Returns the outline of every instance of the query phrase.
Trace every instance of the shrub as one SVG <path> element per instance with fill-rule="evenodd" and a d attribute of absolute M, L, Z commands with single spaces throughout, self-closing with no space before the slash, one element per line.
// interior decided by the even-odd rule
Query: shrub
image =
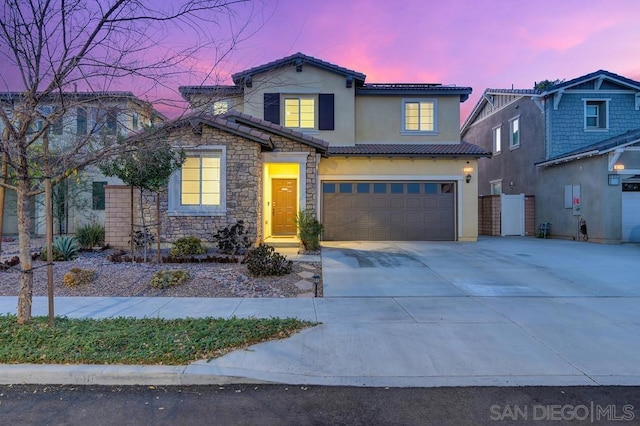
<path fill-rule="evenodd" d="M 155 241 L 155 235 L 151 233 L 151 231 L 147 228 L 143 229 L 145 230 L 139 231 L 135 231 L 133 235 L 133 241 L 136 248 L 147 248 L 151 246 Z M 131 240 L 127 243 L 130 244 Z"/>
<path fill-rule="evenodd" d="M 284 275 L 292 272 L 293 261 L 287 259 L 283 256 L 275 251 L 273 247 L 265 244 L 261 244 L 257 247 L 249 250 L 244 261 L 245 262 L 250 273 L 256 276 Z"/>
<path fill-rule="evenodd" d="M 206 253 L 206 247 L 204 247 L 200 239 L 194 236 L 189 236 L 178 239 L 173 245 L 171 251 L 171 255 L 177 257 L 183 257 L 193 255 L 198 255 Z"/>
<path fill-rule="evenodd" d="M 93 224 L 86 225 L 79 228 L 76 233 L 76 238 L 79 244 L 83 248 L 91 248 L 99 246 L 103 246 L 105 241 L 105 230 L 104 226 L 98 223 L 91 223 Z"/>
<path fill-rule="evenodd" d="M 218 231 L 213 235 L 213 239 L 217 244 L 218 249 L 225 254 L 236 255 L 244 253 L 252 244 L 249 238 L 249 232 L 247 228 L 245 231 L 244 220 L 238 220 L 235 225 L 230 227 L 228 226 L 223 229 Z"/>
<path fill-rule="evenodd" d="M 89 284 L 93 280 L 95 276 L 95 270 L 77 268 L 73 268 L 63 276 L 63 284 L 68 287 L 75 287 Z"/>
<path fill-rule="evenodd" d="M 175 286 L 178 286 L 182 284 L 190 278 L 190 275 L 188 271 L 180 270 L 164 270 L 156 273 L 151 280 L 150 284 L 152 288 L 159 289 L 164 289 Z"/>
<path fill-rule="evenodd" d="M 75 259 L 78 253 L 79 247 L 77 240 L 73 237 L 69 236 L 58 236 L 53 240 L 52 247 L 52 257 L 54 261 L 67 261 Z M 45 247 L 41 252 L 40 257 L 43 260 L 47 261 L 47 251 Z"/>
<path fill-rule="evenodd" d="M 299 231 L 299 237 L 306 251 L 317 251 L 320 247 L 320 236 L 323 230 L 323 225 L 317 220 L 314 212 L 310 210 L 304 210 L 297 213 L 296 221 Z"/>

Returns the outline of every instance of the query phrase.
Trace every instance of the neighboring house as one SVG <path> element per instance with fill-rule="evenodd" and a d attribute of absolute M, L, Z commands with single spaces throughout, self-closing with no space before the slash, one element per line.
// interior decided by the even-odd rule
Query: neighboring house
<path fill-rule="evenodd" d="M 551 236 L 563 238 L 585 238 L 580 226 L 585 223 L 589 241 L 615 243 L 631 241 L 640 242 L 640 102 L 640 82 L 606 71 L 601 70 L 568 81 L 555 84 L 543 90 L 499 89 L 487 89 L 462 127 L 461 138 L 490 150 L 494 157 L 478 163 L 479 195 L 522 193 L 535 196 L 535 216 L 538 223 L 551 222 Z"/>
<path fill-rule="evenodd" d="M 192 235 L 208 240 L 215 231 L 243 219 L 258 242 L 296 237 L 295 213 L 305 209 L 314 211 L 324 223 L 324 240 L 424 240 L 475 241 L 477 237 L 477 191 L 475 173 L 478 158 L 491 155 L 485 150 L 459 140 L 460 104 L 468 98 L 472 88 L 434 84 L 367 84 L 364 74 L 298 53 L 288 57 L 234 74 L 232 86 L 181 86 L 180 91 L 194 109 L 188 117 L 168 123 L 160 131 L 186 151 L 187 159 L 181 170 L 172 177 L 167 195 L 161 197 L 163 240 L 172 241 L 181 236 Z"/>
<path fill-rule="evenodd" d="M 68 146 L 80 138 L 122 138 L 134 132 L 139 132 L 145 127 L 160 123 L 166 119 L 163 115 L 154 110 L 151 104 L 136 97 L 130 92 L 64 92 L 61 97 L 57 95 L 42 103 L 38 108 L 40 116 L 35 122 L 33 132 L 42 130 L 48 117 L 52 117 L 48 125 L 48 135 L 52 152 L 57 147 Z M 105 195 L 104 185 L 122 182 L 116 178 L 106 177 L 100 174 L 96 167 L 88 167 L 58 184 L 53 189 L 54 233 L 59 234 L 74 233 L 78 227 L 94 222 L 104 223 Z M 15 195 L 14 191 L 7 191 L 3 231 L 3 235 L 17 234 L 17 221 Z M 32 199 L 31 211 L 34 234 L 39 235 L 45 234 L 45 221 L 44 196 L 37 196 Z M 11 116 L 13 110 L 18 107 L 22 94 L 15 92 L 2 93 L 1 105 Z M 64 115 L 59 114 L 64 106 Z"/>

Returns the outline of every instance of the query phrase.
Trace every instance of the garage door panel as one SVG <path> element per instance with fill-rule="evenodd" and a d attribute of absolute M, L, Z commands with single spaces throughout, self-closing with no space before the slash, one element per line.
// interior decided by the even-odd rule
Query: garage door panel
<path fill-rule="evenodd" d="M 323 221 L 325 228 L 324 239 L 331 240 L 455 240 L 455 209 L 454 184 L 437 182 L 353 182 L 337 182 L 333 187 L 336 192 L 322 193 Z M 342 189 L 348 193 L 341 193 Z"/>

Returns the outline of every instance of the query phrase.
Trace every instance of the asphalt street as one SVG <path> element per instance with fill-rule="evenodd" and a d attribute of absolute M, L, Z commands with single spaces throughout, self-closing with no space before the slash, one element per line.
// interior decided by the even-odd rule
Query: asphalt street
<path fill-rule="evenodd" d="M 0 385 L 0 422 L 5 425 L 157 425 L 417 425 L 584 424 L 640 424 L 640 387 L 494 387 L 390 388 L 336 387 L 274 385 L 184 386 L 169 387 L 149 386 L 78 386 Z"/>

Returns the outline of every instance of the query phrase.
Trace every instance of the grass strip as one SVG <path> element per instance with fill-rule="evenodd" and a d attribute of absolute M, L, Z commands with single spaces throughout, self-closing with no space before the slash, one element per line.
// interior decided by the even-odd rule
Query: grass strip
<path fill-rule="evenodd" d="M 49 327 L 47 317 L 36 317 L 28 324 L 19 326 L 15 315 L 0 316 L 0 363 L 9 364 L 23 363 L 44 364 L 118 364 L 141 365 L 183 365 L 192 361 L 218 357 L 232 350 L 265 341 L 286 338 L 300 330 L 315 324 L 290 318 L 248 319 L 233 318 L 229 319 L 202 318 L 196 319 L 138 319 L 134 318 L 82 319 L 56 318 L 55 327 Z"/>

